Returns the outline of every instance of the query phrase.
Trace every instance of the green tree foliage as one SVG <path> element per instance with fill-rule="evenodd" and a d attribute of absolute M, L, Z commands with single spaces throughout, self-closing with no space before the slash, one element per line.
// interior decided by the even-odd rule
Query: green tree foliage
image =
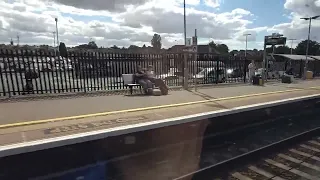
<path fill-rule="evenodd" d="M 96 43 L 94 42 L 96 41 L 90 41 L 88 44 L 89 49 L 98 49 L 98 47 Z"/>
<path fill-rule="evenodd" d="M 94 42 L 96 41 L 91 41 L 87 44 L 82 44 L 76 47 L 83 49 L 98 49 L 98 47 L 96 43 Z"/>
<path fill-rule="evenodd" d="M 131 45 L 127 48 L 130 50 L 134 50 L 139 48 L 139 47 L 135 45 Z"/>
<path fill-rule="evenodd" d="M 215 41 L 211 41 L 208 45 L 212 48 L 216 48 L 217 45 L 213 42 Z"/>
<path fill-rule="evenodd" d="M 151 41 L 152 46 L 157 49 L 161 49 L 162 45 L 161 40 L 161 36 L 158 34 L 154 34 L 154 35 Z"/>
<path fill-rule="evenodd" d="M 216 48 L 220 53 L 225 54 L 229 52 L 229 49 L 227 45 L 225 44 L 218 44 L 217 43 Z"/>
<path fill-rule="evenodd" d="M 112 47 L 110 48 L 112 49 L 121 49 L 115 45 Z"/>
<path fill-rule="evenodd" d="M 287 46 L 276 46 L 274 52 L 276 54 L 291 54 L 291 48 L 290 48 Z M 273 53 L 273 48 L 271 47 L 269 47 L 266 49 L 267 53 Z M 294 55 L 294 51 L 293 49 L 293 53 Z"/>
<path fill-rule="evenodd" d="M 211 41 L 208 45 L 212 48 L 216 49 L 219 53 L 224 54 L 229 53 L 229 49 L 227 45 L 225 44 L 217 44 L 213 41 Z"/>
<path fill-rule="evenodd" d="M 310 41 L 309 43 L 309 47 L 308 54 L 311 55 L 320 55 L 320 44 L 316 41 Z M 307 40 L 303 40 L 305 41 L 301 41 L 297 46 L 296 49 L 296 53 L 300 55 L 305 55 L 306 53 L 307 44 Z"/>

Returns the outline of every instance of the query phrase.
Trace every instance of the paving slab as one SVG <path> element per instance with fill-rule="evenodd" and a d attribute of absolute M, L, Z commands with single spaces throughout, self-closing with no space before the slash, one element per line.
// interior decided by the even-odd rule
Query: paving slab
<path fill-rule="evenodd" d="M 47 99 L 39 101 L 13 102 L 0 103 L 0 124 L 7 124 L 24 122 L 47 119 L 82 115 L 88 114 L 124 110 L 128 109 L 143 108 L 153 106 L 160 106 L 172 104 L 184 103 L 209 99 L 255 94 L 260 93 L 266 93 L 274 91 L 283 91 L 298 88 L 307 88 L 316 86 L 320 86 L 320 80 L 316 80 L 312 81 L 304 81 L 288 85 L 287 84 L 275 83 L 263 86 L 256 86 L 248 85 L 227 87 L 229 86 L 218 87 L 198 88 L 197 92 L 194 92 L 192 88 L 188 91 L 171 91 L 169 95 L 165 96 L 142 96 L 138 94 L 131 96 L 118 95 L 112 96 L 83 97 L 64 99 Z"/>
<path fill-rule="evenodd" d="M 156 122 L 165 119 L 201 113 L 226 109 L 231 109 L 236 107 L 279 100 L 316 94 L 320 94 L 320 90 L 316 89 L 308 89 L 301 91 L 294 91 L 290 92 L 248 97 L 222 100 L 213 100 L 203 103 L 181 106 L 148 110 L 134 112 L 130 112 L 111 115 L 68 120 L 64 121 L 50 122 L 41 124 L 25 126 L 14 127 L 1 129 L 0 138 L 0 146 L 32 141 L 56 137 L 97 130 L 105 129 L 109 129 L 117 127 L 148 122 Z"/>

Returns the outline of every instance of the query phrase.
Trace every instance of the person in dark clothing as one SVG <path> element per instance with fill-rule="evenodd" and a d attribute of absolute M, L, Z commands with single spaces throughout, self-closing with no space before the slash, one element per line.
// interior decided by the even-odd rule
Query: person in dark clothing
<path fill-rule="evenodd" d="M 289 75 L 293 75 L 293 68 L 291 67 L 287 69 L 285 73 L 285 74 Z"/>
<path fill-rule="evenodd" d="M 169 88 L 166 85 L 164 81 L 155 77 L 152 65 L 149 65 L 147 69 L 146 74 L 148 78 L 153 84 L 160 89 L 162 95 L 167 95 L 168 93 Z"/>
<path fill-rule="evenodd" d="M 140 65 L 139 67 L 138 65 L 137 70 L 137 71 L 135 75 L 135 79 L 136 83 L 140 84 L 143 88 L 145 93 L 151 95 L 153 91 L 153 86 L 152 82 L 148 79 L 147 75 L 143 70 Z"/>

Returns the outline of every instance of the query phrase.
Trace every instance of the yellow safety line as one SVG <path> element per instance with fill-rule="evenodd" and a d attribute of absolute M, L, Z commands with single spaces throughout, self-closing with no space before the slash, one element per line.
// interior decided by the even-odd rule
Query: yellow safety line
<path fill-rule="evenodd" d="M 301 91 L 311 89 L 320 89 L 320 85 L 315 87 L 310 87 L 302 89 L 293 89 L 289 90 L 277 91 L 262 93 L 243 95 L 237 96 L 212 99 L 197 101 L 183 103 L 171 104 L 156 106 L 147 107 L 130 109 L 114 111 L 103 112 L 99 113 L 88 114 L 72 116 L 53 118 L 50 119 L 36 120 L 24 122 L 6 124 L 0 125 L 0 128 L 6 128 L 23 126 L 39 124 L 52 122 L 69 120 L 76 119 L 86 118 L 99 116 L 103 116 L 122 113 L 134 112 L 150 110 L 166 108 L 183 106 L 190 105 L 205 103 L 210 102 L 216 102 L 226 100 L 239 99 L 243 98 L 259 96 L 277 94 L 290 92 Z"/>

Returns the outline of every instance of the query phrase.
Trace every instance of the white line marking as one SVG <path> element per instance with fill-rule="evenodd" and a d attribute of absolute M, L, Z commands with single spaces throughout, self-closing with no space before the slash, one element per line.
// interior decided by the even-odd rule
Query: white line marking
<path fill-rule="evenodd" d="M 282 178 L 274 175 L 262 169 L 258 168 L 255 166 L 250 166 L 249 169 L 268 178 L 270 178 L 274 180 L 286 180 Z"/>
<path fill-rule="evenodd" d="M 15 144 L 0 146 L 0 157 L 24 153 L 53 148 L 67 145 L 80 143 L 95 140 L 101 139 L 112 136 L 116 136 L 126 134 L 158 128 L 192 122 L 199 121 L 206 119 L 244 112 L 275 106 L 281 105 L 289 103 L 299 102 L 312 99 L 319 98 L 320 94 L 311 95 L 305 96 L 286 99 L 256 104 L 243 106 L 227 109 L 202 113 L 160 120 L 136 124 L 117 127 L 112 128 L 73 134 L 69 135 L 62 136 L 44 139 Z"/>
<path fill-rule="evenodd" d="M 232 174 L 233 177 L 238 179 L 241 180 L 254 180 L 250 178 L 239 173 L 240 172 L 236 172 Z"/>
<path fill-rule="evenodd" d="M 292 168 L 281 163 L 279 163 L 270 159 L 266 159 L 265 161 L 270 164 L 274 165 L 275 166 L 291 172 L 297 175 L 305 178 L 311 180 L 318 180 L 319 178 L 303 172 L 299 170 Z"/>

